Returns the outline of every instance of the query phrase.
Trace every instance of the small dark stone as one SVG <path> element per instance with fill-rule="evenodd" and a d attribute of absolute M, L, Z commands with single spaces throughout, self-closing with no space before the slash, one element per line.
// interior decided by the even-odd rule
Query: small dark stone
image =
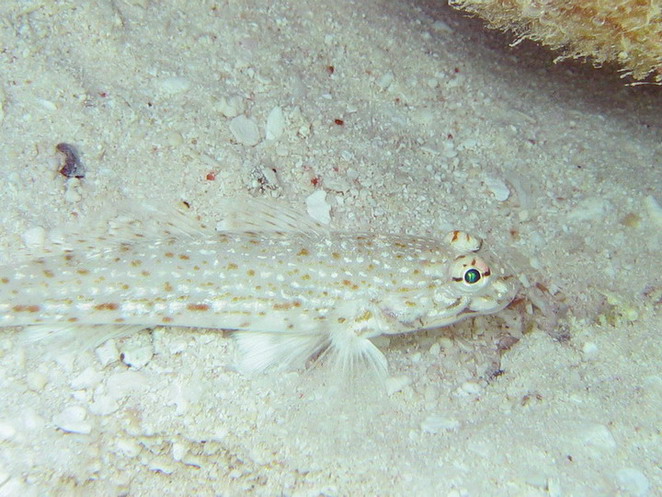
<path fill-rule="evenodd" d="M 85 174 L 85 169 L 79 158 L 78 152 L 73 145 L 65 143 L 59 143 L 56 147 L 57 151 L 64 155 L 64 163 L 59 171 L 61 174 L 68 178 L 84 178 Z"/>

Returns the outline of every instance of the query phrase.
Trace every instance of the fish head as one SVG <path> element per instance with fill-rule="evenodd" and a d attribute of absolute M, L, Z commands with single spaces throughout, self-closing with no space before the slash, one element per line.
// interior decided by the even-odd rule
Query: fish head
<path fill-rule="evenodd" d="M 457 256 L 451 261 L 444 274 L 436 278 L 433 292 L 432 305 L 427 316 L 423 319 L 426 328 L 445 326 L 473 316 L 496 313 L 506 307 L 514 298 L 518 289 L 515 276 L 506 273 L 502 268 L 491 265 L 483 258 L 473 253 L 465 253 Z"/>

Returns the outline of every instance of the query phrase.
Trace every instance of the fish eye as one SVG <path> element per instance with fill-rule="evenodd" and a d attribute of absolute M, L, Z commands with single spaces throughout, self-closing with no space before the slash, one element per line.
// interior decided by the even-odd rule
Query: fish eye
<path fill-rule="evenodd" d="M 450 273 L 449 275 L 454 287 L 459 294 L 466 295 L 476 295 L 486 290 L 493 281 L 490 268 L 486 262 L 481 258 L 472 254 L 465 254 L 460 256 L 456 257 L 450 268 Z"/>
<path fill-rule="evenodd" d="M 481 274 L 477 269 L 473 268 L 471 268 L 464 273 L 464 281 L 468 284 L 472 285 L 478 282 L 481 278 Z"/>

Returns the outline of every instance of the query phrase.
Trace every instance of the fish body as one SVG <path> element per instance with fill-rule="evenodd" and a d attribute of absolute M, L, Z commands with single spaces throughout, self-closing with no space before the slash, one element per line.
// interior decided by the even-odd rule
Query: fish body
<path fill-rule="evenodd" d="M 383 372 L 386 368 L 385 358 L 369 339 L 378 335 L 401 333 L 447 325 L 471 316 L 496 312 L 512 301 L 515 291 L 509 277 L 497 273 L 474 253 L 481 243 L 463 232 L 453 232 L 442 241 L 433 238 L 385 234 L 335 232 L 308 220 L 299 222 L 294 214 L 271 214 L 265 223 L 253 220 L 243 228 L 224 231 L 165 229 L 152 236 L 129 236 L 112 243 L 96 241 L 83 250 L 74 248 L 34 257 L 9 265 L 0 265 L 0 326 L 35 326 L 57 337 L 59 330 L 110 337 L 109 329 L 130 330 L 159 326 L 176 326 L 235 330 L 242 356 L 239 367 L 248 372 L 298 365 L 317 353 L 328 351 L 346 368 L 363 361 Z"/>

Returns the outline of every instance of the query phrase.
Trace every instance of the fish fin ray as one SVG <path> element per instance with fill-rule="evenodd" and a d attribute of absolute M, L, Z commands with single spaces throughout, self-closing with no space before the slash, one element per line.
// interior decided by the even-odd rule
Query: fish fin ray
<path fill-rule="evenodd" d="M 145 329 L 144 325 L 70 325 L 37 325 L 25 326 L 20 336 L 20 341 L 23 345 L 28 347 L 38 343 L 43 343 L 58 351 L 71 352 L 93 349 L 111 339 L 117 339 L 127 337 Z"/>
<path fill-rule="evenodd" d="M 222 215 L 218 230 L 223 231 L 265 231 L 269 232 L 302 233 L 321 236 L 329 233 L 329 228 L 318 222 L 306 214 L 276 200 L 269 200 L 246 197 L 223 200 L 221 206 Z"/>
<path fill-rule="evenodd" d="M 321 333 L 303 333 L 236 331 L 233 335 L 237 345 L 239 355 L 237 369 L 244 374 L 255 374 L 271 369 L 282 371 L 302 367 L 308 359 L 325 348 L 328 343 L 328 335 Z"/>
<path fill-rule="evenodd" d="M 346 378 L 360 375 L 366 370 L 382 380 L 388 376 L 388 363 L 386 358 L 376 345 L 367 337 L 358 335 L 351 329 L 343 329 L 331 335 L 329 348 L 324 352 L 324 360 L 328 362 L 334 370 Z"/>

